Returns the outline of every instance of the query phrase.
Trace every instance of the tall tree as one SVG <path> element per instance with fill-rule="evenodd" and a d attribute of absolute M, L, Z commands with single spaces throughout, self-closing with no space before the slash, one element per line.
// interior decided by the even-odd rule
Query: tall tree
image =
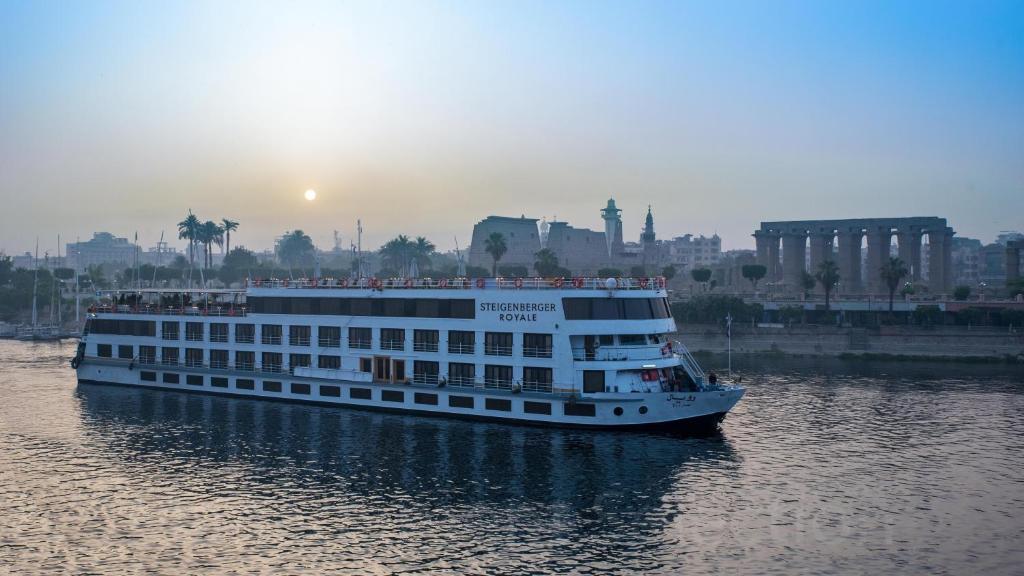
<path fill-rule="evenodd" d="M 415 251 L 416 245 L 408 236 L 400 235 L 395 238 L 385 243 L 379 250 L 384 268 L 392 271 L 401 276 L 406 276 L 408 269 L 410 259 Z"/>
<path fill-rule="evenodd" d="M 545 248 L 535 253 L 535 257 L 534 268 L 539 275 L 545 277 L 550 277 L 555 276 L 559 268 L 558 258 L 556 253 L 550 249 Z"/>
<path fill-rule="evenodd" d="M 691 271 L 691 276 L 694 281 L 701 284 L 704 288 L 706 292 L 707 289 L 707 282 L 711 279 L 712 273 L 712 269 L 702 268 L 696 268 Z"/>
<path fill-rule="evenodd" d="M 677 273 L 677 269 L 673 265 L 669 265 L 664 267 L 662 271 L 662 276 L 665 278 L 666 282 L 671 281 L 675 277 Z"/>
<path fill-rule="evenodd" d="M 493 259 L 492 272 L 492 276 L 497 276 L 497 267 L 498 263 L 507 251 L 507 245 L 504 236 L 498 232 L 492 232 L 485 240 L 485 251 L 489 253 Z"/>
<path fill-rule="evenodd" d="M 212 221 L 206 221 L 201 226 L 199 234 L 200 240 L 205 245 L 205 267 L 208 268 L 212 267 L 212 248 L 214 244 L 220 244 L 223 240 L 223 232 L 220 226 L 216 223 Z"/>
<path fill-rule="evenodd" d="M 415 239 L 412 245 L 413 258 L 417 261 L 417 266 L 421 269 L 428 269 L 432 267 L 431 256 L 436 251 L 436 246 L 424 237 L 420 236 Z"/>
<path fill-rule="evenodd" d="M 315 248 L 311 238 L 301 230 L 297 230 L 290 232 L 286 232 L 277 245 L 278 257 L 282 264 L 291 267 L 300 267 L 313 265 L 315 258 Z"/>
<path fill-rule="evenodd" d="M 909 272 L 904 262 L 899 257 L 891 257 L 886 260 L 880 269 L 880 273 L 881 277 L 885 282 L 889 292 L 889 313 L 892 314 L 894 306 L 894 297 L 902 279 L 907 276 Z"/>
<path fill-rule="evenodd" d="M 767 275 L 767 267 L 760 264 L 748 264 L 742 266 L 741 273 L 744 278 L 751 282 L 753 288 L 756 293 L 757 287 L 757 283 Z"/>
<path fill-rule="evenodd" d="M 186 239 L 189 243 L 188 247 L 189 251 L 189 260 L 190 268 L 194 263 L 194 253 L 198 235 L 202 224 L 198 218 L 189 210 L 186 218 L 182 221 L 178 223 L 179 239 Z"/>
<path fill-rule="evenodd" d="M 818 270 L 815 274 L 815 278 L 822 286 L 825 293 L 825 307 L 826 311 L 830 310 L 830 296 L 832 291 L 839 281 L 839 269 L 835 262 L 831 260 L 825 260 L 821 262 Z"/>
<path fill-rule="evenodd" d="M 226 240 L 225 253 L 226 254 L 230 253 L 231 250 L 230 241 L 231 232 L 238 229 L 239 222 L 224 218 L 221 223 L 221 226 L 224 232 Z"/>

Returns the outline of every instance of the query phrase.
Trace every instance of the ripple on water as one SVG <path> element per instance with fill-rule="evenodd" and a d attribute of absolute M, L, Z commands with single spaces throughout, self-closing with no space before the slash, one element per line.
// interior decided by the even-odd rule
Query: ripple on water
<path fill-rule="evenodd" d="M 749 394 L 725 422 L 721 435 L 697 438 L 538 429 L 100 386 L 77 386 L 66 362 L 74 347 L 0 341 L 0 572 L 209 573 L 251 572 L 453 572 L 708 573 L 715 572 L 804 573 L 812 572 L 1013 573 L 1024 560 L 1020 517 L 1024 509 L 1024 386 L 1019 372 L 981 367 L 961 368 L 829 363 L 765 364 L 746 369 Z"/>

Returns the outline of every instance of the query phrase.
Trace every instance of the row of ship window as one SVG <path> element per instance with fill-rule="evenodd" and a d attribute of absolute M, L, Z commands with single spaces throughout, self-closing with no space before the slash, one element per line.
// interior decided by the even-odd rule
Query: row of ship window
<path fill-rule="evenodd" d="M 93 320 L 88 328 L 91 333 L 155 337 L 155 322 L 131 320 Z M 523 337 L 523 357 L 551 358 L 552 353 L 552 334 L 526 333 Z M 509 332 L 486 332 L 484 336 L 484 354 L 496 356 L 513 356 L 513 334 Z M 476 333 L 472 331 L 453 331 L 448 331 L 447 351 L 452 354 L 474 354 L 476 350 Z M 406 330 L 399 328 L 378 328 L 379 346 L 381 350 L 402 351 L 406 350 Z M 439 350 L 440 330 L 414 329 L 413 333 L 412 350 L 418 352 L 435 352 Z M 348 327 L 347 332 L 348 340 L 347 347 L 351 349 L 372 349 L 374 329 L 365 327 Z M 322 348 L 341 348 L 341 326 L 318 326 L 316 345 Z M 311 346 L 312 326 L 291 325 L 287 327 L 287 343 L 291 346 Z M 284 341 L 284 326 L 263 324 L 260 328 L 260 343 L 264 345 L 281 345 Z M 234 342 L 251 344 L 256 342 L 256 324 L 235 324 Z M 185 341 L 205 342 L 205 322 L 185 322 Z M 227 343 L 229 339 L 229 323 L 210 323 L 208 342 Z M 180 322 L 161 322 L 161 338 L 165 340 L 180 340 Z"/>
<path fill-rule="evenodd" d="M 184 366 L 195 368 L 228 369 L 269 373 L 293 373 L 296 368 L 312 367 L 312 356 L 308 354 L 287 354 L 288 365 L 284 365 L 285 354 L 275 352 L 261 352 L 259 365 L 254 351 L 234 351 L 234 362 L 230 363 L 230 350 L 184 348 Z M 477 365 L 469 363 L 449 362 L 447 375 L 442 375 L 438 361 L 413 360 L 411 382 L 418 384 L 465 386 L 511 390 L 514 385 L 513 366 L 485 364 L 482 379 L 478 379 Z M 374 379 L 397 383 L 405 383 L 411 381 L 402 359 L 383 366 L 374 366 L 374 361 L 386 361 L 391 359 L 379 357 L 361 357 L 359 361 L 359 371 L 373 374 Z M 519 385 L 523 391 L 551 392 L 553 383 L 552 368 L 524 366 Z M 137 358 L 132 345 L 117 345 L 116 350 L 118 359 L 136 361 L 143 366 L 157 365 L 157 346 L 139 346 Z M 181 349 L 176 347 L 160 347 L 159 365 L 176 366 L 181 363 Z M 322 369 L 341 370 L 341 356 L 320 354 L 316 360 L 316 367 Z M 112 344 L 97 344 L 96 355 L 101 358 L 112 358 L 115 350 Z M 603 391 L 603 371 L 601 385 Z"/>
<path fill-rule="evenodd" d="M 595 404 L 578 402 L 568 402 L 563 404 L 563 413 L 567 416 L 596 416 Z M 552 409 L 550 402 L 523 400 L 522 411 L 528 414 L 551 415 Z M 484 410 L 512 412 L 512 400 L 504 398 L 484 398 Z M 472 409 L 476 407 L 476 397 L 448 394 L 448 406 L 453 408 Z M 414 391 L 412 397 L 415 404 L 437 406 L 439 402 L 439 393 Z M 406 391 L 379 389 L 379 400 L 387 402 L 405 403 Z M 353 387 L 348 389 L 348 397 L 357 400 L 374 400 L 374 388 Z M 317 395 L 327 398 L 341 398 L 341 386 L 321 384 L 316 387 Z M 288 385 L 288 392 L 298 395 L 312 395 L 313 388 L 311 384 L 293 382 Z M 260 383 L 262 392 L 279 393 L 284 392 L 284 384 L 279 381 L 264 380 Z M 247 378 L 234 378 L 234 389 L 252 391 L 256 390 L 256 380 Z M 186 373 L 184 384 L 194 386 L 206 386 L 206 376 Z M 228 389 L 229 385 L 229 377 L 212 376 L 208 378 L 210 387 Z M 163 372 L 159 381 L 166 384 L 181 384 L 181 375 L 174 372 Z M 157 371 L 140 371 L 140 379 L 145 382 L 157 382 Z"/>

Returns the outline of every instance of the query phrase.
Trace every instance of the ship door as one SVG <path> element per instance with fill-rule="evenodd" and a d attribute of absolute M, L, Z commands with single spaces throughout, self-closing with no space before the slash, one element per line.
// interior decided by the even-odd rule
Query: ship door
<path fill-rule="evenodd" d="M 597 338 L 592 335 L 586 335 L 584 338 L 585 360 L 589 361 L 593 361 L 595 359 L 597 344 Z"/>
<path fill-rule="evenodd" d="M 393 362 L 392 371 L 393 381 L 397 383 L 403 383 L 406 381 L 405 366 L 405 360 L 395 359 Z"/>
<path fill-rule="evenodd" d="M 391 359 L 388 357 L 374 357 L 374 368 L 373 377 L 375 381 L 382 382 L 391 382 Z"/>

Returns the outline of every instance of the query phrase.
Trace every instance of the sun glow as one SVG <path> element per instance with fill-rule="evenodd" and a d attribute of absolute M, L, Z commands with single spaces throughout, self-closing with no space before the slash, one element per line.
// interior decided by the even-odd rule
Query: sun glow
<path fill-rule="evenodd" d="M 316 199 L 317 195 L 316 191 L 312 189 L 309 189 L 305 191 L 304 196 L 307 201 L 312 201 Z"/>

